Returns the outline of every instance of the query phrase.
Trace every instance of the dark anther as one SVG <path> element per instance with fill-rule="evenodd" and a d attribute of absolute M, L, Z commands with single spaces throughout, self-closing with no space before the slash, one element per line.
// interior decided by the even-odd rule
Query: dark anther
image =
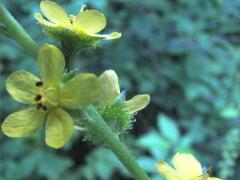
<path fill-rule="evenodd" d="M 47 111 L 47 106 L 46 105 L 42 105 L 42 109 L 45 111 Z"/>
<path fill-rule="evenodd" d="M 37 104 L 37 109 L 40 109 L 43 105 L 40 103 Z"/>
<path fill-rule="evenodd" d="M 35 96 L 34 100 L 36 101 L 40 101 L 42 97 L 39 93 L 38 95 Z"/>
<path fill-rule="evenodd" d="M 43 81 L 39 81 L 35 83 L 37 87 L 39 87 L 43 86 Z"/>

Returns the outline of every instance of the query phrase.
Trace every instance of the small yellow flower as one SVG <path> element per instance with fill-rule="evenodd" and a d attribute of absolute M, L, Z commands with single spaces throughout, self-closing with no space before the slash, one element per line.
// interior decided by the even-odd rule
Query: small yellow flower
<path fill-rule="evenodd" d="M 176 153 L 173 158 L 172 161 L 174 169 L 165 162 L 160 162 L 156 164 L 156 167 L 160 174 L 167 180 L 222 180 L 218 178 L 209 177 L 209 173 L 204 171 L 202 168 L 201 164 L 197 161 L 193 155 L 189 154 Z"/>
<path fill-rule="evenodd" d="M 120 95 L 120 89 L 118 81 L 118 77 L 114 70 L 108 70 L 101 74 L 101 75 L 99 78 L 99 80 L 101 84 L 101 89 L 100 94 L 98 99 L 101 104 L 101 105 L 105 106 L 106 105 L 111 104 L 115 102 L 117 97 Z M 130 114 L 132 114 L 143 109 L 149 104 L 150 100 L 150 96 L 147 94 L 143 94 L 141 95 L 137 95 L 130 99 L 131 100 L 125 101 L 123 103 L 123 109 Z"/>
<path fill-rule="evenodd" d="M 106 71 L 100 75 L 99 79 L 101 86 L 101 90 L 98 99 L 99 105 L 100 103 L 101 114 L 106 121 L 113 124 L 110 125 L 113 127 L 119 127 L 118 131 L 120 134 L 124 132 L 128 129 L 129 129 L 131 124 L 134 113 L 141 110 L 147 106 L 149 104 L 150 100 L 150 96 L 147 94 L 137 95 L 132 98 L 131 99 L 126 101 L 125 98 L 125 93 L 120 93 L 120 89 L 118 81 L 118 77 L 114 70 L 108 70 Z"/>
<path fill-rule="evenodd" d="M 16 101 L 31 105 L 29 108 L 10 114 L 4 121 L 1 126 L 3 133 L 10 137 L 23 137 L 28 136 L 35 132 L 43 123 L 46 118 L 45 128 L 46 126 L 45 138 L 46 144 L 54 148 L 60 148 L 69 140 L 72 134 L 74 125 L 73 119 L 66 110 L 69 109 L 80 109 L 92 103 L 98 96 L 100 89 L 99 79 L 93 74 L 88 73 L 80 74 L 75 76 L 64 84 L 61 80 L 63 76 L 65 64 L 64 56 L 60 50 L 54 46 L 50 45 L 45 45 L 40 49 L 38 57 L 38 64 L 40 69 L 41 79 L 26 71 L 18 71 L 11 74 L 8 78 L 6 84 L 7 91 Z"/>
<path fill-rule="evenodd" d="M 72 15 L 68 16 L 64 9 L 62 8 L 54 2 L 49 0 L 45 0 L 40 3 L 40 8 L 44 15 L 48 20 L 42 17 L 42 15 L 38 13 L 35 14 L 35 17 L 45 30 L 51 35 L 57 39 L 65 43 L 69 44 L 70 42 L 74 44 L 78 44 L 80 46 L 85 46 L 83 47 L 89 46 L 103 39 L 109 40 L 119 38 L 121 37 L 121 33 L 115 32 L 108 34 L 99 35 L 97 33 L 104 29 L 106 25 L 106 20 L 105 16 L 101 13 L 95 10 L 85 10 L 85 5 L 82 6 L 77 16 Z"/>

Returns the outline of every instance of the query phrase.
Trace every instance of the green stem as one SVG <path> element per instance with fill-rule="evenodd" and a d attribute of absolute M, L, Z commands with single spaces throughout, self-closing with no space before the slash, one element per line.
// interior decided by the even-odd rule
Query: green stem
<path fill-rule="evenodd" d="M 76 46 L 75 48 L 72 44 L 74 43 L 67 43 L 67 44 L 62 41 L 61 44 L 61 49 L 64 55 L 66 63 L 66 68 L 68 72 L 72 70 L 74 66 L 73 61 L 74 56 L 75 58 L 76 52 Z"/>
<path fill-rule="evenodd" d="M 119 159 L 125 166 L 134 177 L 138 180 L 147 180 L 151 179 L 148 176 L 139 165 L 131 154 L 127 148 L 117 137 L 100 115 L 93 106 L 89 106 L 91 107 L 86 108 L 86 112 L 89 119 L 88 124 L 90 129 L 91 135 L 99 141 L 107 145 L 108 148 L 115 153 L 115 154 Z"/>
<path fill-rule="evenodd" d="M 6 28 L 7 32 L 7 34 L 17 42 L 30 54 L 35 58 L 37 56 L 38 48 L 37 44 L 35 42 L 22 27 L 17 21 L 4 6 L 0 2 L 0 20 Z"/>

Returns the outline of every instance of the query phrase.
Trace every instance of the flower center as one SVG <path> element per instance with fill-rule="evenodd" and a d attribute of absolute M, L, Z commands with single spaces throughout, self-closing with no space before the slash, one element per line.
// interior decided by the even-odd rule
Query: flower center
<path fill-rule="evenodd" d="M 39 92 L 35 97 L 34 99 L 37 103 L 36 108 L 44 111 L 48 111 L 48 110 L 58 106 L 58 92 L 56 88 L 54 87 L 43 87 L 44 83 L 41 81 L 35 83 L 36 86 L 39 87 Z"/>

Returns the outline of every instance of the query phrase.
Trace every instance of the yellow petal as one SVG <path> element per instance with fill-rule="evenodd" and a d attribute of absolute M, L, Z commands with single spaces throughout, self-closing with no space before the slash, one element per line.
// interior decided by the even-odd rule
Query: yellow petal
<path fill-rule="evenodd" d="M 96 37 L 107 40 L 111 40 L 119 38 L 123 35 L 122 34 L 118 32 L 114 32 L 110 34 L 88 34 L 92 36 L 92 37 Z"/>
<path fill-rule="evenodd" d="M 31 108 L 20 111 L 14 113 L 9 115 L 4 121 L 1 126 L 1 128 L 4 134 L 10 137 L 23 137 L 28 136 L 35 132 L 43 122 L 45 117 L 45 113 L 42 111 L 38 110 L 34 107 L 32 108 Z"/>
<path fill-rule="evenodd" d="M 47 45 L 46 43 L 39 51 L 38 60 L 38 64 L 40 68 L 41 78 L 43 80 L 44 84 L 49 85 L 49 84 L 54 85 L 58 84 L 62 78 L 64 71 L 65 64 L 65 60 L 63 55 L 61 51 L 56 47 L 52 45 Z"/>
<path fill-rule="evenodd" d="M 36 95 L 38 94 L 39 88 L 34 84 L 40 80 L 37 77 L 30 73 L 26 71 L 18 71 L 13 73 L 7 78 L 6 85 L 7 90 L 9 93 L 16 101 L 28 104 L 34 104 L 35 102 L 34 100 Z"/>
<path fill-rule="evenodd" d="M 133 98 L 129 100 L 124 102 L 124 109 L 130 114 L 132 114 L 138 111 L 143 109 L 144 108 L 149 104 L 150 100 L 150 96 L 148 94 L 145 94 L 141 95 L 137 95 L 133 97 Z"/>
<path fill-rule="evenodd" d="M 45 16 L 51 21 L 54 23 L 69 26 L 71 25 L 67 14 L 66 13 L 63 8 L 62 8 L 54 2 L 53 1 L 45 0 L 47 1 L 43 1 L 40 3 L 40 7 L 44 15 Z"/>
<path fill-rule="evenodd" d="M 44 19 L 40 13 L 35 13 L 34 15 L 35 19 L 39 21 L 39 23 L 45 25 L 46 26 L 53 27 L 57 27 L 57 25 L 51 22 Z"/>
<path fill-rule="evenodd" d="M 118 81 L 118 77 L 114 70 L 108 70 L 101 74 L 101 77 L 100 75 L 99 79 L 101 86 L 101 91 L 98 99 L 101 104 L 104 104 L 109 103 L 115 99 L 120 93 L 119 83 Z"/>
<path fill-rule="evenodd" d="M 105 28 L 106 24 L 106 19 L 104 15 L 95 10 L 86 10 L 88 11 L 84 11 L 78 14 L 76 18 L 73 23 L 75 25 L 81 29 L 89 33 L 95 33 L 99 32 L 103 29 Z"/>
<path fill-rule="evenodd" d="M 165 178 L 167 179 L 165 180 L 187 180 L 182 178 L 181 178 L 175 170 L 166 163 L 164 162 L 160 162 L 156 164 L 156 167 L 160 174 Z"/>
<path fill-rule="evenodd" d="M 77 75 L 67 82 L 61 90 L 59 96 L 60 97 L 59 102 L 62 107 L 73 109 L 77 109 L 82 108 L 94 102 L 98 96 L 100 91 L 100 84 L 98 78 L 93 74 L 87 73 L 83 73 L 85 74 L 81 74 Z"/>
<path fill-rule="evenodd" d="M 193 155 L 189 154 L 177 153 L 178 154 L 174 155 L 172 162 L 173 162 L 174 167 L 179 174 L 187 179 L 189 179 L 197 177 L 202 175 L 202 168 L 200 163 L 195 159 Z"/>
<path fill-rule="evenodd" d="M 70 138 L 73 132 L 74 126 L 74 125 L 73 121 L 71 117 L 67 112 L 60 108 L 56 108 L 50 112 L 47 118 L 46 126 L 46 130 L 45 139 L 47 145 L 54 148 L 59 148 L 66 144 L 67 142 Z"/>

